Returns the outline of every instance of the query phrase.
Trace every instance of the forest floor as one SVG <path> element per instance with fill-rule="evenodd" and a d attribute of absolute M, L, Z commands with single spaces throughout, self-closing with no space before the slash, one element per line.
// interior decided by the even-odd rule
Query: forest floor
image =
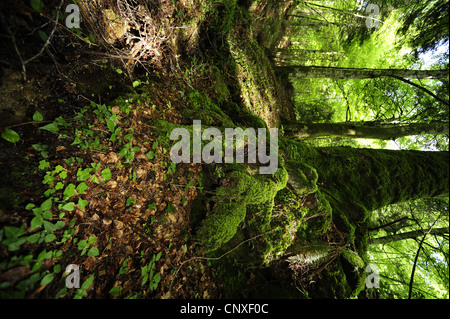
<path fill-rule="evenodd" d="M 289 97 L 271 67 L 271 63 L 260 43 L 274 45 L 278 32 L 268 32 L 268 28 L 281 28 L 273 18 L 269 21 L 264 17 L 282 15 L 288 5 L 280 8 L 265 0 L 248 7 L 232 6 L 208 7 L 206 1 L 181 2 L 160 1 L 156 23 L 163 23 L 166 30 L 177 30 L 166 37 L 150 55 L 152 66 L 128 72 L 127 66 L 95 44 L 80 40 L 63 30 L 53 46 L 27 66 L 26 82 L 11 43 L 3 47 L 4 60 L 0 88 L 0 107 L 1 129 L 8 127 L 20 134 L 20 140 L 13 144 L 0 139 L 0 224 L 10 232 L 18 231 L 10 236 L 5 229 L 0 235 L 0 291 L 3 297 L 81 297 L 80 293 L 64 288 L 61 267 L 76 263 L 81 270 L 82 291 L 91 298 L 224 298 L 224 286 L 201 249 L 191 238 L 195 229 L 193 201 L 204 189 L 206 175 L 222 176 L 219 165 L 204 173 L 202 164 L 172 164 L 170 158 L 166 136 L 161 135 L 149 122 L 161 119 L 171 123 L 189 125 L 184 116 L 186 109 L 197 110 L 198 104 L 225 105 L 236 104 L 263 119 L 269 127 L 276 127 L 281 116 L 291 118 Z M 24 21 L 27 26 L 17 32 L 16 37 L 30 38 L 29 30 L 47 20 L 23 4 L 10 14 L 14 21 Z M 19 46 L 22 56 L 32 56 L 44 42 L 32 35 L 29 46 L 23 40 Z M 52 216 L 43 217 L 35 228 L 36 218 L 48 210 Z M 32 118 L 37 110 L 45 120 L 39 123 Z M 56 131 L 51 125 L 60 116 Z M 212 110 L 210 118 L 213 124 L 216 119 Z M 93 273 L 95 284 L 89 285 Z M 11 243 L 19 246 L 12 249 Z"/>

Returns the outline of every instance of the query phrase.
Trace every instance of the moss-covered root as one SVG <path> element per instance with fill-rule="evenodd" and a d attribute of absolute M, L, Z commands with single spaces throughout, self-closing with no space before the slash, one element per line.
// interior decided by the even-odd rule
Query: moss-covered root
<path fill-rule="evenodd" d="M 197 241 L 208 250 L 214 250 L 220 247 L 224 243 L 228 242 L 235 234 L 238 226 L 244 219 L 246 214 L 246 206 L 232 201 L 228 201 L 219 203 L 214 210 L 213 214 L 209 215 L 206 219 L 204 219 L 196 235 Z"/>
<path fill-rule="evenodd" d="M 245 170 L 244 166 L 240 165 L 239 170 L 231 171 L 224 182 L 229 185 L 218 188 L 214 198 L 218 203 L 211 215 L 207 216 L 201 225 L 196 235 L 197 241 L 209 250 L 214 250 L 231 239 L 236 232 L 239 225 L 244 219 L 246 215 L 246 204 L 267 204 L 272 208 L 275 195 L 278 191 L 286 186 L 288 176 L 285 168 L 279 168 L 273 176 L 261 175 L 252 175 Z M 264 214 L 270 215 L 271 209 Z"/>
<path fill-rule="evenodd" d="M 285 187 L 288 179 L 287 171 L 282 167 L 277 170 L 273 176 L 261 175 L 252 175 L 248 172 L 244 170 L 239 170 L 233 171 L 227 176 L 228 184 L 217 189 L 215 199 L 218 200 L 225 198 L 233 199 L 244 204 L 261 204 L 273 199 L 279 190 Z"/>
<path fill-rule="evenodd" d="M 299 161 L 290 160 L 286 162 L 287 171 L 289 175 L 289 181 L 290 185 L 294 188 L 296 195 L 301 196 L 305 196 L 312 193 L 316 192 L 318 188 L 316 184 L 318 179 L 318 175 L 316 170 L 312 167 Z"/>

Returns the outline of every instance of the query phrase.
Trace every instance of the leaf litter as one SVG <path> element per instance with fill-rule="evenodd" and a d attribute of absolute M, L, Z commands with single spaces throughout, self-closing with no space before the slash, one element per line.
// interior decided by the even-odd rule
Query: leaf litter
<path fill-rule="evenodd" d="M 176 102 L 179 93 L 163 86 L 151 91 L 151 103 L 134 101 L 129 103 L 130 112 L 126 114 L 117 106 L 110 107 L 111 112 L 121 117 L 117 124 L 123 128 L 118 137 L 126 141 L 126 135 L 132 133 L 132 145 L 137 149 L 126 165 L 119 148 L 106 137 L 99 142 L 107 147 L 101 150 L 82 150 L 61 140 L 57 149 L 58 159 L 52 161 L 53 166 L 60 165 L 66 177 L 65 181 L 56 175 L 56 182 L 72 183 L 78 187 L 69 190 L 79 198 L 79 204 L 69 208 L 62 220 L 68 224 L 72 218 L 76 219 L 74 234 L 60 248 L 62 256 L 58 262 L 65 266 L 71 264 L 79 265 L 82 270 L 82 282 L 94 273 L 94 283 L 87 294 L 90 298 L 220 298 L 220 286 L 215 282 L 213 270 L 208 267 L 207 261 L 198 258 L 199 251 L 191 239 L 190 208 L 192 202 L 197 195 L 202 164 L 183 164 L 171 165 L 170 153 L 159 139 L 159 135 L 149 123 L 153 120 L 164 118 L 166 122 L 178 123 L 182 121 L 177 111 L 182 105 Z M 161 274 L 159 284 L 153 286 L 148 283 L 142 285 L 142 271 L 158 253 L 162 257 L 154 263 L 153 272 Z M 87 247 L 85 253 L 80 254 L 73 238 L 86 242 L 92 237 L 96 240 L 91 244 L 95 249 Z M 108 132 L 107 123 L 92 116 L 92 131 Z M 40 286 L 31 296 L 54 297 L 54 289 Z M 67 159 L 75 156 L 83 159 L 83 163 L 66 163 Z M 88 177 L 82 175 L 87 162 L 93 167 Z M 49 270 L 56 262 L 47 260 Z M 81 210 L 80 201 L 88 204 Z M 165 107 L 171 101 L 172 108 Z M 146 156 L 151 151 L 155 156 Z"/>

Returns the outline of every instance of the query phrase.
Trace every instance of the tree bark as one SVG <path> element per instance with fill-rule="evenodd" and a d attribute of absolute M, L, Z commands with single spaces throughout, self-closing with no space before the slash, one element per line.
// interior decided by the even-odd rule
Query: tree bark
<path fill-rule="evenodd" d="M 331 51 L 313 50 L 296 49 L 286 48 L 280 48 L 275 50 L 275 52 L 286 55 L 301 55 L 305 54 L 322 55 L 344 55 L 344 53 L 342 52 Z"/>
<path fill-rule="evenodd" d="M 370 216 L 370 212 L 387 205 L 421 198 L 448 195 L 449 191 L 449 152 L 403 151 L 341 147 L 314 148 L 291 139 L 280 139 L 280 147 L 287 159 L 293 159 L 309 165 L 315 169 L 318 175 L 317 187 L 330 203 L 333 221 L 340 230 L 346 233 L 351 233 Z"/>
<path fill-rule="evenodd" d="M 420 70 L 398 69 L 379 69 L 357 68 L 330 67 L 316 66 L 309 66 L 294 65 L 290 66 L 286 66 L 276 67 L 282 73 L 294 74 L 297 78 L 324 78 L 347 79 L 385 78 L 387 77 L 402 78 L 431 79 L 440 79 L 448 77 L 449 73 L 449 69 L 437 70 Z"/>
<path fill-rule="evenodd" d="M 373 245 L 384 244 L 401 240 L 410 239 L 414 239 L 427 233 L 429 231 L 426 229 L 421 229 L 423 230 L 418 230 L 387 236 L 376 238 L 369 240 L 369 244 Z M 444 235 L 449 234 L 449 227 L 444 227 L 442 228 L 435 228 L 430 230 L 429 234 L 434 235 L 440 236 Z"/>
<path fill-rule="evenodd" d="M 351 123 L 305 123 L 289 122 L 284 125 L 284 129 L 286 136 L 300 140 L 303 139 L 330 136 L 358 138 L 363 138 L 387 140 L 395 139 L 400 137 L 423 134 L 449 134 L 449 122 L 425 123 L 395 124 L 376 124 L 372 125 Z"/>
<path fill-rule="evenodd" d="M 400 218 L 396 220 L 389 222 L 385 224 L 370 228 L 368 228 L 368 231 L 373 231 L 385 228 L 394 224 L 401 222 L 405 220 L 413 220 L 409 218 L 405 216 L 405 217 Z"/>

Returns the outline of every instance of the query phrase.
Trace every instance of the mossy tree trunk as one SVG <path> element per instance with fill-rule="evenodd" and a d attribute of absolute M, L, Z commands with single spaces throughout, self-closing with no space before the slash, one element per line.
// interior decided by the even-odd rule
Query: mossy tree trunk
<path fill-rule="evenodd" d="M 347 79 L 387 78 L 394 77 L 424 79 L 439 79 L 448 77 L 449 72 L 448 69 L 438 70 L 420 70 L 398 69 L 379 69 L 357 68 L 329 67 L 319 66 L 290 65 L 292 66 L 282 66 L 277 68 L 283 73 L 293 74 L 298 78 L 324 78 Z"/>
<path fill-rule="evenodd" d="M 333 220 L 338 228 L 346 232 L 354 232 L 356 223 L 361 224 L 368 216 L 371 211 L 387 205 L 420 198 L 431 197 L 448 194 L 449 186 L 449 152 L 400 151 L 373 149 L 359 149 L 347 147 L 315 148 L 287 139 L 283 139 L 280 144 L 287 156 L 301 161 L 315 168 L 318 174 L 317 187 L 329 201 L 333 211 Z"/>
<path fill-rule="evenodd" d="M 412 231 L 393 235 L 375 238 L 370 240 L 369 244 L 373 245 L 382 244 L 393 242 L 406 239 L 414 239 L 418 237 L 422 236 L 428 233 L 428 229 L 422 229 L 420 230 Z M 431 235 L 438 236 L 442 236 L 447 235 L 448 237 L 449 231 L 449 227 L 443 227 L 441 228 L 435 228 L 430 230 L 429 233 Z"/>
<path fill-rule="evenodd" d="M 388 140 L 406 136 L 422 134 L 449 134 L 449 122 L 425 123 L 393 124 L 363 125 L 355 123 L 307 123 L 289 122 L 284 125 L 284 129 L 287 136 L 297 139 L 313 138 L 327 136 L 347 137 L 356 138 L 364 138 Z"/>

